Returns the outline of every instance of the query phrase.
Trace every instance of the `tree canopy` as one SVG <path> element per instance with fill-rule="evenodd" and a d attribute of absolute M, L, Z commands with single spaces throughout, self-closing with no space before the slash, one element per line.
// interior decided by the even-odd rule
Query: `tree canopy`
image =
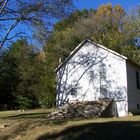
<path fill-rule="evenodd" d="M 1 56 L 0 63 L 0 108 L 7 109 L 26 108 L 30 108 L 39 107 L 40 105 L 39 98 L 38 96 L 40 92 L 39 91 L 41 85 L 40 84 L 43 76 L 45 72 L 44 67 L 44 56 L 42 56 L 42 52 L 37 51 L 33 46 L 28 45 L 27 41 L 25 40 L 18 40 L 18 41 L 10 46 L 10 48 L 3 52 Z"/>
<path fill-rule="evenodd" d="M 120 5 L 116 5 L 113 7 L 109 2 L 108 4 L 100 6 L 99 8 L 95 10 L 84 11 L 76 11 L 67 19 L 55 24 L 52 36 L 51 35 L 47 42 L 47 47 L 51 52 L 51 49 L 57 50 L 57 53 L 61 55 L 59 57 L 65 58 L 73 49 L 77 45 L 86 38 L 90 38 L 91 39 L 95 42 L 99 43 L 107 47 L 112 49 L 129 57 L 129 53 L 123 51 L 130 47 L 132 47 L 132 50 L 138 49 L 138 44 L 137 42 L 139 38 L 140 34 L 140 27 L 139 29 L 140 21 L 139 14 L 135 13 L 129 13 L 128 15 Z M 77 15 L 78 12 L 78 14 L 77 18 L 71 18 L 76 15 Z M 129 59 L 133 59 L 135 58 L 131 58 Z M 59 28 L 60 30 L 56 29 Z M 61 26 L 60 28 L 58 27 Z"/>

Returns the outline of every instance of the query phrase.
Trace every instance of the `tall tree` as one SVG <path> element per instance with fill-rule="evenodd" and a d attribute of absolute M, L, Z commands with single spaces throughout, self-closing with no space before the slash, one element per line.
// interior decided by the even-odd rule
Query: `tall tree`
<path fill-rule="evenodd" d="M 15 104 L 15 102 L 14 102 L 16 98 L 13 94 L 16 90 L 16 88 L 19 82 L 19 71 L 17 70 L 17 66 L 19 62 L 18 62 L 17 58 L 10 55 L 8 51 L 6 51 L 2 53 L 0 59 L 0 109 L 9 109 L 14 108 Z"/>
<path fill-rule="evenodd" d="M 44 57 L 43 53 L 37 50 L 32 46 L 28 45 L 27 41 L 25 40 L 18 40 L 18 41 L 10 46 L 10 48 L 3 52 L 1 56 L 0 63 L 0 107 L 3 108 L 13 109 L 16 108 L 29 108 L 40 107 L 40 93 L 42 88 L 41 82 L 45 73 L 45 68 Z"/>

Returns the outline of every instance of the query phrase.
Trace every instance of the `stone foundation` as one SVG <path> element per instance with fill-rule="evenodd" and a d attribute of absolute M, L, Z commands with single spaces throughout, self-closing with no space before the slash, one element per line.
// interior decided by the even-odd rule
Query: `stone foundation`
<path fill-rule="evenodd" d="M 103 100 L 93 101 L 76 102 L 75 102 L 67 104 L 66 104 L 63 106 L 62 106 L 55 111 L 48 115 L 48 117 L 52 120 L 60 120 L 65 119 L 80 118 L 84 118 L 97 117 L 101 117 L 102 115 L 109 106 L 110 105 L 111 105 L 112 100 L 106 99 L 101 99 Z"/>

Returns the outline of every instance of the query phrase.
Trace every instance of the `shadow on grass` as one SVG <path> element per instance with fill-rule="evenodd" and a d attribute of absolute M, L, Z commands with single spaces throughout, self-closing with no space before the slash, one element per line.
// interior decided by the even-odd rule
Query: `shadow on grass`
<path fill-rule="evenodd" d="M 40 118 L 41 119 L 46 117 L 48 113 L 49 115 L 49 112 L 45 113 L 47 112 L 45 112 L 43 113 L 24 113 L 16 115 L 9 116 L 5 117 L 0 117 L 0 119 L 35 119 Z"/>
<path fill-rule="evenodd" d="M 10 136 L 0 136 L 0 140 L 7 140 L 9 137 Z"/>
<path fill-rule="evenodd" d="M 91 123 L 79 126 L 71 127 L 67 128 L 61 132 L 60 133 L 46 134 L 36 139 L 37 140 L 58 140 L 56 139 L 63 140 L 100 140 L 136 140 L 140 139 L 140 121 L 134 122 L 129 121 L 125 122 L 120 121 L 116 122 L 115 120 L 115 122 L 97 123 Z"/>

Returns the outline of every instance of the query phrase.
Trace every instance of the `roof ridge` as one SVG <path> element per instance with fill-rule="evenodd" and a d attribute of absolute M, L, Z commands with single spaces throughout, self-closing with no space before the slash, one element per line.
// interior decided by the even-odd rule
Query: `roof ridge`
<path fill-rule="evenodd" d="M 77 51 L 81 49 L 82 46 L 83 48 L 84 44 L 86 44 L 88 42 L 94 44 L 92 45 L 96 45 L 96 46 L 108 51 L 124 59 L 128 59 L 126 56 L 122 55 L 119 53 L 117 53 L 117 52 L 110 49 L 100 44 L 98 44 L 94 42 L 89 39 L 86 38 L 86 39 L 79 44 L 69 55 L 63 62 L 58 65 L 58 67 L 53 71 L 56 72 L 61 68 L 63 64 L 67 62 L 76 52 Z"/>

